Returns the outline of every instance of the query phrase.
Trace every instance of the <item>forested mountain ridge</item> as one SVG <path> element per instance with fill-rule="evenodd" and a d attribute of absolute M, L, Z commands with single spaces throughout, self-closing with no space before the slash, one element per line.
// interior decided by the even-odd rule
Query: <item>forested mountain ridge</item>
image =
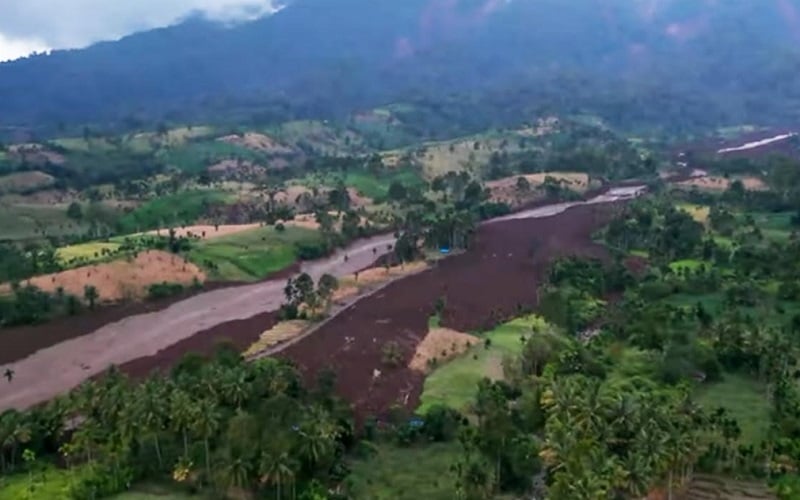
<path fill-rule="evenodd" d="M 272 16 L 230 27 L 196 17 L 172 27 L 146 32 L 79 50 L 54 52 L 0 65 L 0 124 L 7 127 L 49 127 L 81 123 L 125 124 L 153 120 L 276 121 L 299 117 L 336 117 L 389 102 L 415 102 L 457 121 L 470 114 L 483 127 L 527 119 L 535 112 L 550 111 L 597 114 L 619 126 L 685 128 L 747 122 L 794 122 L 800 110 L 800 90 L 793 84 L 800 69 L 800 0 L 740 0 L 733 2 L 674 0 L 578 0 L 569 2 L 540 0 L 296 0 Z"/>

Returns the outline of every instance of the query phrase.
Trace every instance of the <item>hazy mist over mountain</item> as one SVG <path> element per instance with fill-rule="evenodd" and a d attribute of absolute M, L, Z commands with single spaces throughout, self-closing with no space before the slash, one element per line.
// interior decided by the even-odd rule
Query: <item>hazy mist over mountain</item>
<path fill-rule="evenodd" d="M 682 128 L 748 121 L 785 122 L 795 120 L 800 107 L 800 0 L 789 0 L 295 0 L 279 12 L 251 22 L 222 24 L 197 15 L 175 26 L 139 33 L 112 43 L 101 43 L 82 50 L 60 51 L 0 65 L 0 121 L 3 125 L 36 127 L 62 123 L 91 122 L 111 124 L 134 119 L 193 120 L 200 119 L 269 121 L 297 117 L 342 117 L 357 110 L 391 102 L 434 102 L 438 108 L 481 109 L 481 126 L 517 120 L 543 110 L 596 113 L 620 127 L 670 127 L 679 120 Z"/>

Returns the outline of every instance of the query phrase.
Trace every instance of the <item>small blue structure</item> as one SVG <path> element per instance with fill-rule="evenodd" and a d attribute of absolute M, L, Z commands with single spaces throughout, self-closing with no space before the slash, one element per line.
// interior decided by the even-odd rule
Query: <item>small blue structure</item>
<path fill-rule="evenodd" d="M 440 249 L 440 253 L 443 254 L 448 254 L 450 253 L 450 249 L 447 247 L 441 247 Z"/>

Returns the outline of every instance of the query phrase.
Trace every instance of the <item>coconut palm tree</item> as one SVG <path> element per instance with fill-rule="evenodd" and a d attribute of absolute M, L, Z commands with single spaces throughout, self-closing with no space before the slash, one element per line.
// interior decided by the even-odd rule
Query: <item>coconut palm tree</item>
<path fill-rule="evenodd" d="M 195 419 L 192 424 L 192 431 L 195 436 L 203 440 L 206 468 L 206 472 L 209 477 L 211 473 L 210 460 L 210 450 L 209 441 L 218 431 L 220 427 L 221 417 L 217 403 L 209 399 L 203 399 L 197 403 Z"/>
<path fill-rule="evenodd" d="M 166 387 L 160 379 L 150 378 L 140 386 L 136 399 L 136 414 L 141 423 L 144 436 L 152 440 L 158 463 L 159 469 L 163 469 L 163 459 L 159 436 L 165 427 L 167 418 L 167 409 L 168 395 Z"/>
<path fill-rule="evenodd" d="M 184 452 L 183 458 L 188 461 L 189 457 L 189 431 L 197 415 L 196 408 L 192 399 L 187 392 L 181 389 L 176 389 L 170 394 L 169 407 L 169 411 L 171 426 L 172 430 L 182 435 L 183 447 Z"/>
<path fill-rule="evenodd" d="M 295 471 L 297 466 L 296 461 L 291 458 L 290 454 L 286 451 L 265 452 L 260 455 L 258 469 L 261 483 L 274 485 L 276 488 L 276 499 L 280 500 L 282 498 L 282 486 L 288 482 L 292 484 L 292 498 L 294 498 L 294 480 L 296 475 Z"/>

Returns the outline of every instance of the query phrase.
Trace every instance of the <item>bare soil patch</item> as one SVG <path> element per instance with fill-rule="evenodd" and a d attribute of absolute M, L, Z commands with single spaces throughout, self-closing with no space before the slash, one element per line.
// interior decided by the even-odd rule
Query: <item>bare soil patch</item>
<path fill-rule="evenodd" d="M 62 155 L 50 150 L 42 144 L 32 143 L 16 144 L 8 147 L 9 156 L 14 159 L 33 165 L 46 165 L 44 164 L 62 165 L 65 163 L 65 159 Z"/>
<path fill-rule="evenodd" d="M 472 346 L 479 342 L 478 337 L 446 328 L 435 328 L 430 330 L 417 347 L 413 357 L 409 365 L 409 369 L 425 373 L 430 371 L 432 363 L 444 363 L 464 353 Z"/>
<path fill-rule="evenodd" d="M 258 133 L 248 132 L 241 136 L 237 135 L 231 135 L 219 138 L 218 141 L 236 145 L 250 149 L 270 154 L 280 155 L 293 154 L 294 150 L 271 137 L 267 135 Z"/>
<path fill-rule="evenodd" d="M 375 201 L 370 198 L 362 195 L 354 188 L 348 187 L 347 189 L 351 204 L 352 207 L 358 208 L 373 205 Z"/>
<path fill-rule="evenodd" d="M 380 415 L 397 403 L 411 410 L 417 407 L 424 379 L 423 373 L 409 368 L 418 347 L 428 334 L 428 321 L 439 298 L 444 297 L 447 305 L 442 315 L 442 326 L 461 332 L 488 329 L 513 317 L 520 306 L 535 307 L 537 303 L 536 288 L 544 280 L 549 263 L 560 255 L 579 255 L 607 258 L 607 249 L 591 241 L 591 233 L 611 219 L 619 204 L 577 206 L 553 217 L 511 220 L 481 226 L 473 246 L 469 251 L 441 261 L 434 267 L 390 284 L 378 292 L 362 299 L 319 328 L 315 333 L 286 348 L 279 355 L 291 359 L 311 381 L 321 369 L 330 368 L 337 374 L 337 391 L 353 404 L 359 416 Z M 386 365 L 383 361 L 383 348 L 389 342 L 397 342 L 404 356 L 400 367 Z"/>
<path fill-rule="evenodd" d="M 116 301 L 142 298 L 146 296 L 147 288 L 151 285 L 165 282 L 189 285 L 196 279 L 201 281 L 205 280 L 205 275 L 197 266 L 167 252 L 153 250 L 141 253 L 131 260 L 121 260 L 73 269 L 54 274 L 40 276 L 30 279 L 29 283 L 43 290 L 53 293 L 61 286 L 66 293 L 83 297 L 85 286 L 94 286 L 97 290 L 101 301 Z"/>
<path fill-rule="evenodd" d="M 55 182 L 55 178 L 45 173 L 38 171 L 30 171 L 28 172 L 20 172 L 6 175 L 0 177 L 0 193 L 5 192 L 17 192 L 44 188 L 50 186 Z"/>
<path fill-rule="evenodd" d="M 513 206 L 518 206 L 543 198 L 543 194 L 535 189 L 542 185 L 549 176 L 559 182 L 566 188 L 579 193 L 584 193 L 590 188 L 589 175 L 584 173 L 562 172 L 542 173 L 512 176 L 488 182 L 486 184 L 490 191 L 492 201 L 508 203 Z M 519 177 L 525 178 L 528 182 L 530 187 L 529 191 L 520 191 L 517 187 Z"/>
<path fill-rule="evenodd" d="M 249 224 L 235 224 L 217 225 L 196 225 L 174 228 L 176 237 L 183 238 L 181 237 L 200 239 L 213 239 L 238 233 L 254 229 L 260 227 L 260 223 L 253 223 Z M 166 229 L 159 229 L 147 232 L 142 234 L 168 237 L 170 229 Z"/>
<path fill-rule="evenodd" d="M 233 159 L 225 159 L 207 168 L 208 172 L 227 179 L 240 180 L 245 180 L 263 178 L 266 176 L 266 168 L 249 161 L 241 161 Z"/>

